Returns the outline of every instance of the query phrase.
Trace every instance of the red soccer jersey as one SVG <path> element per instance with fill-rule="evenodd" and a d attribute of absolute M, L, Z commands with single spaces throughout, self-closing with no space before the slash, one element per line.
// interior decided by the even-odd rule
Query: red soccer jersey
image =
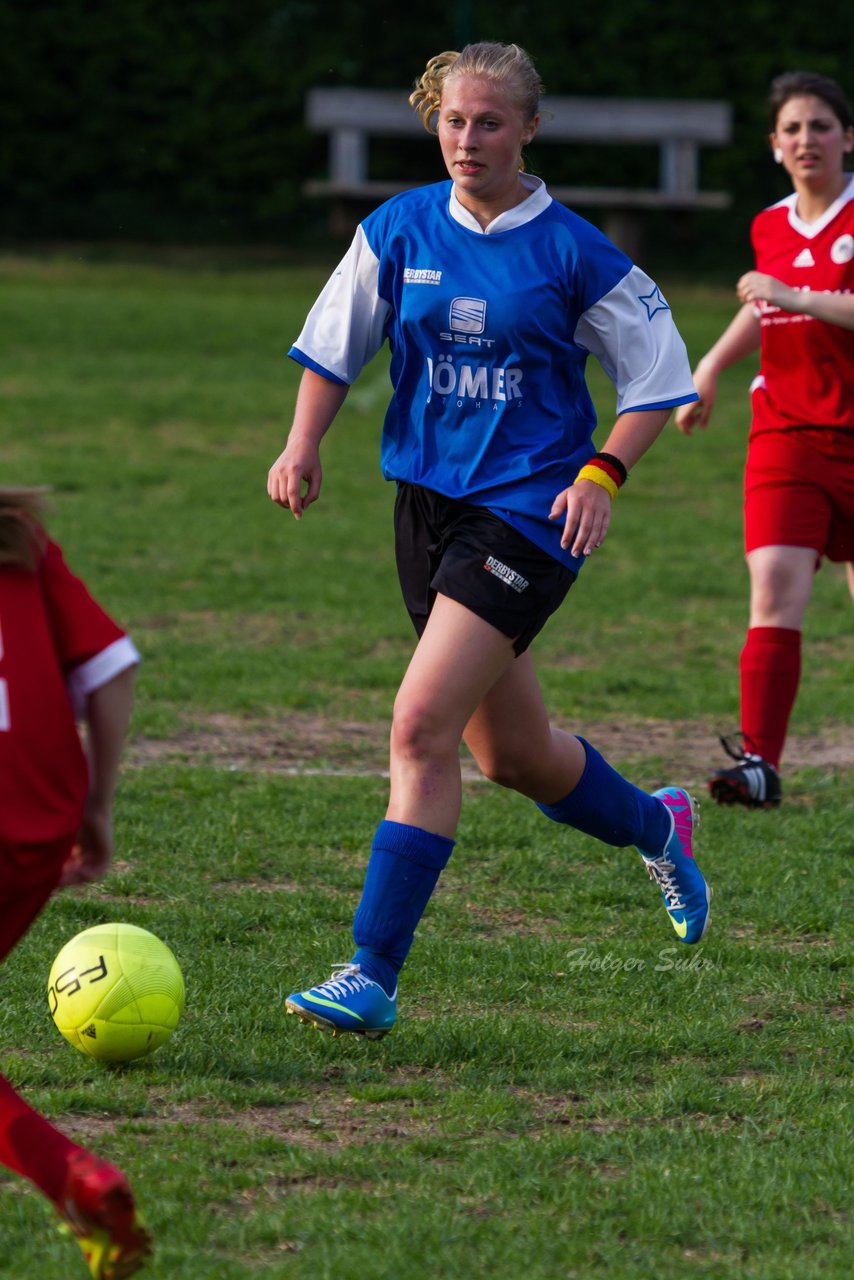
<path fill-rule="evenodd" d="M 754 385 L 752 434 L 767 430 L 807 426 L 834 427 L 854 430 L 854 331 L 760 302 L 758 306 L 761 323 L 761 373 Z M 849 294 L 854 288 L 854 178 L 850 179 L 843 193 L 818 222 L 806 224 L 795 213 L 797 197 L 792 195 L 758 214 L 751 227 L 756 269 L 796 288 Z"/>
<path fill-rule="evenodd" d="M 96 688 L 135 660 L 133 647 L 123 632 L 94 601 L 82 581 L 69 572 L 58 545 L 50 541 L 36 571 L 0 566 L 0 848 L 39 845 L 72 836 L 80 826 L 88 787 L 87 765 L 77 730 L 67 680 L 76 680 L 82 694 Z"/>

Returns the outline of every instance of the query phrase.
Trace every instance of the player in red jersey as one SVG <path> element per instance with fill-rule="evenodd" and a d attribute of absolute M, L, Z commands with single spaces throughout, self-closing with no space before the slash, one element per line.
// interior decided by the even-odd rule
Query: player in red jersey
<path fill-rule="evenodd" d="M 854 322 L 854 177 L 844 171 L 845 157 L 854 152 L 854 116 L 837 82 L 810 72 L 790 72 L 773 80 L 769 101 L 773 156 L 789 173 L 794 193 L 757 215 L 751 228 L 756 267 L 737 282 L 742 308 L 693 372 L 700 402 L 680 407 L 675 422 L 684 433 L 707 425 L 713 407 L 719 372 L 760 348 L 760 372 L 752 385 L 752 419 L 745 475 L 745 548 L 750 580 L 750 623 L 740 658 L 742 748 L 721 740 L 736 764 L 713 773 L 708 786 L 716 801 L 772 808 L 780 803 L 779 763 L 800 677 L 802 622 L 820 557 L 848 563 L 848 583 L 854 597 Z"/>
<path fill-rule="evenodd" d="M 48 538 L 39 519 L 44 505 L 37 490 L 0 489 L 0 960 L 10 952 L 59 886 L 83 884 L 101 877 L 108 868 L 113 852 L 112 808 L 119 761 L 131 710 L 133 678 L 139 655 L 129 638 L 95 602 L 82 582 L 67 569 L 60 548 Z M 130 1188 L 123 1172 L 74 1143 L 27 1104 L 0 1074 L 0 1164 L 32 1181 L 52 1202 L 79 1243 L 95 1280 L 120 1280 L 138 1270 L 151 1249 L 148 1232 L 138 1221 Z M 87 724 L 85 753 L 76 725 L 78 717 Z"/>

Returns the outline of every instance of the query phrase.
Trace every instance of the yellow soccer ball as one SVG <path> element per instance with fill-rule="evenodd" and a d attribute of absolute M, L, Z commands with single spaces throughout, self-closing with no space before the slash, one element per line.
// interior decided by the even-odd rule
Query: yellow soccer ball
<path fill-rule="evenodd" d="M 164 1043 L 175 1029 L 184 1008 L 185 990 L 181 970 L 170 948 L 149 931 L 126 923 L 107 923 L 87 929 L 68 941 L 54 960 L 48 980 L 48 1003 L 54 1021 L 61 1034 L 78 1050 L 106 1062 L 124 1062 L 147 1055 Z"/>

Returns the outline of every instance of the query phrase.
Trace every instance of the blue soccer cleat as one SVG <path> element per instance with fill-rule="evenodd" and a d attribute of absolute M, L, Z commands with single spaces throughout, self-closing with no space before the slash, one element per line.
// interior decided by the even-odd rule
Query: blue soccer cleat
<path fill-rule="evenodd" d="M 654 857 L 640 849 L 650 878 L 657 883 L 662 892 L 665 907 L 676 934 L 686 944 L 695 944 L 702 940 L 709 923 L 711 891 L 695 862 L 692 847 L 692 837 L 695 826 L 699 823 L 698 809 L 691 797 L 685 790 L 675 787 L 668 787 L 655 791 L 654 796 L 662 801 L 669 811 L 671 818 L 671 831 L 662 853 Z"/>
<path fill-rule="evenodd" d="M 380 1039 L 391 1030 L 396 1019 L 396 992 L 389 998 L 380 986 L 361 972 L 359 964 L 349 963 L 334 965 L 331 978 L 319 986 L 289 996 L 285 1003 L 287 1014 L 297 1014 L 302 1022 L 336 1035 L 346 1032 L 358 1034 L 372 1040 Z"/>

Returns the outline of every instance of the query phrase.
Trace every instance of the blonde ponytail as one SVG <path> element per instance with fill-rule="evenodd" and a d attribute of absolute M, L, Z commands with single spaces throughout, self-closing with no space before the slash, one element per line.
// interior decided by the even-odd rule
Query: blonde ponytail
<path fill-rule="evenodd" d="M 425 128 L 430 132 L 436 133 L 434 116 L 440 108 L 443 86 L 449 71 L 461 55 L 455 51 L 446 51 L 433 57 L 428 61 L 424 73 L 416 80 L 414 89 L 409 98 L 409 103 L 420 117 Z"/>

